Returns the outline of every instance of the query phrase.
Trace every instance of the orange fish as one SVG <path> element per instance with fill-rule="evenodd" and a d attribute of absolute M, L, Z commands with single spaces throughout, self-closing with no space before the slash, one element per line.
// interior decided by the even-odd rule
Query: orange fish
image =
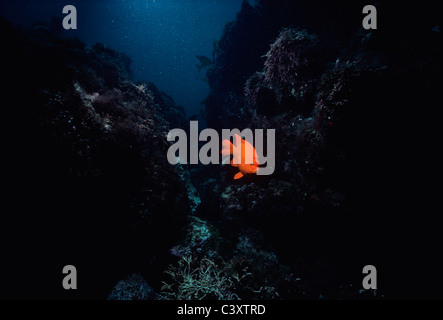
<path fill-rule="evenodd" d="M 239 172 L 235 174 L 234 179 L 239 179 L 246 175 L 251 174 L 255 174 L 259 171 L 258 156 L 255 149 L 249 142 L 244 140 L 238 134 L 234 134 L 234 144 L 232 144 L 230 140 L 225 139 L 222 143 L 222 155 L 233 155 L 233 158 L 230 162 L 232 166 L 239 168 Z M 224 159 L 229 161 L 229 158 Z"/>

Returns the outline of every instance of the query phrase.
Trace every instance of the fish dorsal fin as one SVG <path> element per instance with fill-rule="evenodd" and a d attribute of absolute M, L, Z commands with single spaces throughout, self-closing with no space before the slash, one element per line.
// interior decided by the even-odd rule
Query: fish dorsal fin
<path fill-rule="evenodd" d="M 241 144 L 243 139 L 236 133 L 234 136 L 234 143 L 235 147 L 239 147 L 237 148 L 241 147 Z"/>
<path fill-rule="evenodd" d="M 228 140 L 226 139 L 222 141 L 222 147 L 221 154 L 226 156 L 227 155 L 233 154 L 233 151 L 234 147 L 232 143 Z"/>
<path fill-rule="evenodd" d="M 245 140 L 243 140 L 243 142 L 245 146 L 245 160 L 247 157 L 246 155 L 250 152 L 252 152 L 252 157 L 253 163 L 250 163 L 256 165 L 257 165 L 258 159 L 258 155 L 255 149 L 252 144 Z"/>
<path fill-rule="evenodd" d="M 234 158 L 234 163 L 239 164 L 248 164 L 258 166 L 258 155 L 255 149 L 251 143 L 246 140 L 242 138 L 238 134 L 234 134 L 234 143 L 232 151 Z"/>
<path fill-rule="evenodd" d="M 230 149 L 234 146 L 233 145 L 230 140 L 226 139 L 222 141 L 222 145 L 223 149 Z"/>
<path fill-rule="evenodd" d="M 242 153 L 242 141 L 241 137 L 237 134 L 235 134 L 234 137 L 234 142 L 232 150 L 234 164 L 240 164 L 241 162 L 242 156 L 241 151 Z"/>

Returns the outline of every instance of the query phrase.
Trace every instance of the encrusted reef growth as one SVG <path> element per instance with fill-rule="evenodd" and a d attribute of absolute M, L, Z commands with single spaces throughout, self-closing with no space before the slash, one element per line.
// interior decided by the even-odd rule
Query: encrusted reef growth
<path fill-rule="evenodd" d="M 361 290 L 361 268 L 370 260 L 389 266 L 396 265 L 386 246 L 394 229 L 401 233 L 406 244 L 410 237 L 397 229 L 396 224 L 412 226 L 401 199 L 394 196 L 393 189 L 405 194 L 422 194 L 413 187 L 399 186 L 405 161 L 411 156 L 406 141 L 417 141 L 417 129 L 426 135 L 419 138 L 432 150 L 436 135 L 435 112 L 427 104 L 438 100 L 436 84 L 441 74 L 441 49 L 438 42 L 441 37 L 435 16 L 422 8 L 413 12 L 418 22 L 413 26 L 402 23 L 394 5 L 381 2 L 376 5 L 385 20 L 382 28 L 370 31 L 363 30 L 358 14 L 365 5 L 357 1 L 340 5 L 324 2 L 314 5 L 304 1 L 263 1 L 245 2 L 235 21 L 227 25 L 215 51 L 214 65 L 207 72 L 211 91 L 205 102 L 208 126 L 215 128 L 255 128 L 276 130 L 276 170 L 271 177 L 252 177 L 233 182 L 228 174 L 221 178 L 210 168 L 202 176 L 214 178 L 210 205 L 202 199 L 202 207 L 210 206 L 212 212 L 206 216 L 221 228 L 225 240 L 235 246 L 244 230 L 255 229 L 250 239 L 265 238 L 270 252 L 276 255 L 280 267 L 286 266 L 298 283 L 283 295 L 285 283 L 259 276 L 255 281 L 264 287 L 275 287 L 275 293 L 266 297 L 365 298 L 417 295 L 418 290 L 402 287 L 400 277 L 392 274 L 385 287 L 374 294 Z M 409 166 L 421 163 L 418 152 Z M 248 269 L 252 275 L 265 269 L 261 261 L 259 270 Z M 420 105 L 425 109 L 429 118 L 415 108 Z M 240 296 L 253 297 L 247 293 L 235 291 Z M 402 8 L 401 13 L 407 15 L 411 9 Z"/>
<path fill-rule="evenodd" d="M 40 265 L 35 272 L 42 276 L 42 291 L 38 297 L 57 297 L 58 281 L 50 280 L 60 272 L 50 272 L 58 263 L 73 264 L 82 272 L 82 288 L 77 297 L 106 298 L 116 281 L 132 273 L 142 273 L 119 284 L 110 298 L 145 298 L 154 296 L 141 291 L 133 294 L 121 292 L 132 289 L 142 275 L 150 282 L 153 274 L 145 271 L 162 267 L 163 259 L 179 234 L 187 215 L 198 207 L 198 195 L 193 187 L 185 168 L 172 167 L 165 158 L 169 144 L 166 138 L 169 130 L 176 127 L 184 127 L 184 110 L 175 106 L 172 98 L 161 92 L 151 83 L 134 83 L 130 81 L 130 59 L 100 44 L 87 47 L 76 39 L 60 39 L 46 29 L 35 29 L 29 32 L 16 29 L 6 22 L 1 20 L 2 65 L 4 118 L 8 123 L 2 128 L 7 135 L 8 167 L 11 173 L 4 182 L 9 184 L 10 195 L 7 200 L 16 213 L 5 216 L 12 228 L 2 235 L 22 238 L 17 244 L 22 252 L 16 264 L 26 266 L 25 261 L 38 259 Z M 9 289 L 10 296 L 20 296 L 19 285 Z M 31 242 L 21 244 L 23 239 L 32 239 Z M 32 289 L 26 294 L 33 295 Z"/>
<path fill-rule="evenodd" d="M 181 236 L 169 249 L 170 265 L 162 270 L 161 285 L 157 286 L 160 299 L 370 299 L 401 295 L 395 276 L 380 289 L 375 291 L 363 290 L 361 268 L 369 262 L 389 268 L 393 263 L 390 250 L 386 248 L 392 229 L 400 218 L 392 201 L 392 161 L 391 135 L 407 134 L 402 125 L 392 126 L 400 119 L 405 119 L 407 110 L 399 111 L 398 105 L 406 105 L 410 96 L 414 102 L 435 100 L 435 82 L 441 69 L 435 44 L 439 36 L 435 29 L 410 30 L 411 37 L 397 29 L 394 17 L 387 28 L 376 32 L 365 32 L 359 29 L 361 21 L 342 18 L 347 14 L 361 8 L 359 2 L 345 7 L 322 4 L 322 10 L 303 1 L 281 1 L 277 4 L 262 0 L 253 5 L 245 1 L 235 21 L 227 25 L 214 50 L 214 60 L 207 72 L 211 92 L 206 100 L 206 123 L 213 128 L 255 128 L 276 130 L 276 169 L 271 177 L 252 176 L 233 182 L 230 167 L 201 166 L 191 170 L 193 183 L 201 197 L 193 216 L 188 218 Z M 304 11 L 322 18 L 322 26 L 300 15 Z M 421 53 L 400 51 L 408 46 L 421 48 Z M 426 84 L 418 84 L 415 77 L 422 78 Z M 381 7 L 390 12 L 390 6 L 381 3 Z M 406 98 L 404 90 L 413 93 Z M 395 37 L 396 44 L 387 45 Z"/>
<path fill-rule="evenodd" d="M 6 248 L 3 254 L 14 262 L 12 271 L 6 263 L 4 275 L 20 272 L 24 277 L 1 284 L 10 297 L 58 297 L 63 294 L 81 298 L 136 299 L 339 299 L 441 296 L 440 282 L 431 276 L 441 272 L 438 250 L 441 223 L 433 223 L 437 213 L 431 205 L 440 195 L 434 186 L 439 183 L 441 125 L 435 102 L 440 101 L 441 55 L 441 36 L 437 18 L 418 8 L 414 13 L 416 26 L 403 23 L 411 8 L 377 2 L 384 26 L 375 31 L 361 29 L 361 1 L 351 1 L 338 4 L 328 1 L 257 0 L 244 2 L 236 20 L 228 24 L 214 47 L 213 60 L 198 66 L 206 68 L 210 92 L 201 115 L 210 129 L 276 129 L 275 170 L 271 176 L 248 176 L 233 181 L 232 166 L 170 165 L 167 161 L 167 132 L 173 128 L 186 128 L 185 112 L 165 93 L 159 91 L 152 82 L 131 82 L 130 58 L 99 43 L 89 47 L 74 39 L 61 39 L 44 27 L 24 32 L 0 20 L 0 41 L 2 45 L 2 99 L 4 126 L 7 192 L 3 216 L 8 230 L 0 233 Z M 67 264 L 75 265 L 81 273 L 82 291 L 60 292 L 60 270 Z M 371 263 L 381 270 L 379 290 L 362 290 L 362 268 Z M 435 283 L 435 290 L 422 290 L 423 283 Z M 36 280 L 38 284 L 23 293 L 22 288 Z M 418 281 L 399 265 L 418 273 Z M 422 177 L 433 177 L 432 185 Z M 419 181 L 411 187 L 414 177 Z"/>
<path fill-rule="evenodd" d="M 290 268 L 281 265 L 276 255 L 267 245 L 259 232 L 249 229 L 227 235 L 213 224 L 193 216 L 188 226 L 184 240 L 172 248 L 170 253 L 179 259 L 165 270 L 161 290 L 160 299 L 178 299 L 182 300 L 207 299 L 229 300 L 246 299 L 273 299 L 302 298 L 307 296 L 298 278 L 291 272 Z M 217 223 L 222 229 L 224 224 Z"/>

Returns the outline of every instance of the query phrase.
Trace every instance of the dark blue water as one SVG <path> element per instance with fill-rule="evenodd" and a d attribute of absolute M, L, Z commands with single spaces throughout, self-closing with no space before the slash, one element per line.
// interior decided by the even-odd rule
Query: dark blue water
<path fill-rule="evenodd" d="M 97 0 L 88 1 L 56 0 L 51 1 L 17 0 L 17 1 L 0 1 L 0 13 L 15 24 L 29 29 L 37 21 L 49 22 L 52 16 L 63 18 L 62 10 L 65 5 L 71 4 L 76 6 L 78 15 L 78 30 L 64 31 L 64 36 L 78 37 L 87 44 L 102 42 L 111 48 L 124 53 L 131 57 L 134 80 L 152 81 L 161 90 L 173 96 L 176 103 L 185 107 L 188 117 L 204 107 L 199 103 L 208 95 L 209 87 L 204 80 L 205 72 L 199 72 L 196 66 L 198 62 L 196 55 L 201 55 L 212 58 L 213 42 L 220 37 L 226 23 L 235 19 L 236 14 L 240 9 L 242 0 Z"/>

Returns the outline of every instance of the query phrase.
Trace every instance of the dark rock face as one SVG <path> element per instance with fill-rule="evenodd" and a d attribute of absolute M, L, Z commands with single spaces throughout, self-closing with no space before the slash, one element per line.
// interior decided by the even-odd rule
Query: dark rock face
<path fill-rule="evenodd" d="M 231 231 L 236 235 L 246 228 L 252 228 L 263 235 L 279 258 L 280 265 L 288 265 L 301 281 L 296 285 L 309 296 L 332 298 L 372 297 L 354 288 L 361 288 L 361 269 L 367 259 L 385 264 L 390 277 L 382 294 L 389 296 L 417 296 L 419 284 L 406 288 L 400 284 L 402 273 L 395 275 L 395 262 L 387 247 L 397 224 L 412 227 L 410 215 L 405 214 L 407 205 L 393 195 L 393 190 L 420 195 L 415 187 L 399 183 L 407 152 L 406 141 L 412 134 L 405 123 L 413 123 L 424 132 L 435 131 L 435 124 L 421 126 L 413 112 L 415 104 L 426 105 L 437 98 L 435 84 L 441 72 L 440 48 L 435 41 L 442 36 L 430 25 L 437 24 L 435 15 L 419 10 L 413 11 L 417 22 L 415 26 L 403 24 L 393 5 L 382 2 L 376 6 L 384 19 L 384 27 L 372 32 L 361 29 L 361 3 L 335 5 L 324 3 L 314 6 L 304 1 L 258 1 L 254 7 L 245 2 L 235 21 L 227 26 L 216 50 L 214 66 L 208 72 L 211 93 L 205 102 L 208 126 L 216 128 L 247 128 L 276 129 L 276 169 L 272 177 L 257 177 L 234 181 L 220 180 L 210 199 L 218 198 L 218 207 L 212 202 L 212 210 L 218 210 L 218 217 L 231 226 Z M 405 246 L 410 237 L 400 231 Z M 407 15 L 411 9 L 402 8 L 402 14 Z M 436 116 L 433 110 L 424 107 L 429 114 Z M 288 296 L 299 297 L 299 291 Z M 435 291 L 431 291 L 422 294 L 431 296 Z M 426 145 L 431 146 L 426 133 Z M 410 165 L 422 162 L 414 159 Z"/>
<path fill-rule="evenodd" d="M 2 75 L 6 81 L 4 93 L 8 98 L 4 113 L 8 123 L 4 128 L 8 137 L 7 158 L 11 174 L 8 179 L 11 195 L 7 200 L 13 209 L 6 218 L 12 228 L 2 236 L 16 238 L 21 252 L 16 264 L 24 268 L 40 260 L 41 288 L 34 288 L 44 297 L 53 297 L 63 293 L 58 281 L 52 281 L 60 272 L 52 272 L 61 264 L 74 264 L 83 275 L 85 297 L 105 297 L 119 277 L 132 270 L 161 267 L 161 250 L 167 251 L 181 230 L 181 224 L 191 211 L 184 169 L 179 173 L 167 162 L 166 155 L 169 144 L 166 139 L 169 129 L 185 126 L 183 111 L 176 107 L 170 97 L 160 92 L 150 83 L 130 83 L 130 59 L 98 43 L 89 49 L 77 40 L 60 40 L 44 29 L 25 34 L 2 21 L 1 31 L 5 54 L 2 63 Z M 13 285 L 10 293 L 20 295 L 20 285 Z"/>
<path fill-rule="evenodd" d="M 133 274 L 125 279 L 118 282 L 114 289 L 108 297 L 108 300 L 154 300 L 157 298 L 155 293 L 143 277 L 139 274 Z"/>
<path fill-rule="evenodd" d="M 440 280 L 431 277 L 441 271 L 438 250 L 441 231 L 432 206 L 440 196 L 424 176 L 439 182 L 441 157 L 439 150 L 440 124 L 435 101 L 439 101 L 437 86 L 441 77 L 441 37 L 435 17 L 416 9 L 416 25 L 405 24 L 400 20 L 410 12 L 381 1 L 377 6 L 385 25 L 375 32 L 360 29 L 362 3 L 355 1 L 338 5 L 325 1 L 258 0 L 252 5 L 246 0 L 235 21 L 228 24 L 216 46 L 207 74 L 211 92 L 205 102 L 208 128 L 276 129 L 276 168 L 272 176 L 248 176 L 234 182 L 232 166 L 171 166 L 167 161 L 167 132 L 173 128 L 187 128 L 183 110 L 175 105 L 171 97 L 157 89 L 153 83 L 131 83 L 130 59 L 100 44 L 89 47 L 74 39 L 59 39 L 45 27 L 28 32 L 18 30 L 1 20 L 0 33 L 4 54 L 2 61 L 4 126 L 7 194 L 4 203 L 2 242 L 7 244 L 4 255 L 14 263 L 2 265 L 2 277 L 23 273 L 23 278 L 2 281 L 2 293 L 10 297 L 59 297 L 67 293 L 60 287 L 62 266 L 73 263 L 82 274 L 83 291 L 67 298 L 150 299 L 333 299 L 420 297 L 441 296 Z M 373 263 L 383 275 L 378 291 L 362 291 L 362 267 Z M 419 280 L 408 277 L 411 269 L 420 274 Z M 436 285 L 423 291 L 423 282 Z M 26 274 L 30 265 L 34 267 L 33 274 Z M 27 283 L 38 284 L 23 291 Z"/>

